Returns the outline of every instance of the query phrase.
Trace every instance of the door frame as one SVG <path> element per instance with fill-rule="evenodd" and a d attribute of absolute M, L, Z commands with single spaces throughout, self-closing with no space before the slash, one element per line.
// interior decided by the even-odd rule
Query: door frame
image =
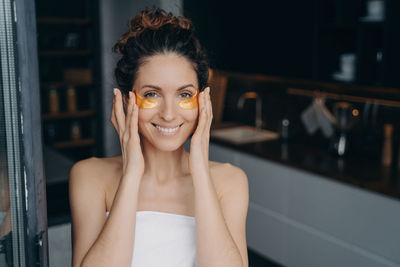
<path fill-rule="evenodd" d="M 6 30 L 4 45 L 1 49 L 3 50 L 2 68 L 8 64 L 8 70 L 2 72 L 9 76 L 2 79 L 8 83 L 2 84 L 5 94 L 4 99 L 7 103 L 5 124 L 7 131 L 7 152 L 10 186 L 10 196 L 12 220 L 12 235 L 14 264 L 18 262 L 18 266 L 48 266 L 47 208 L 46 203 L 46 187 L 44 171 L 42 144 L 42 130 L 40 100 L 36 22 L 35 1 L 27 0 L 0 0 L 2 8 L 1 13 L 3 17 L 1 22 Z"/>

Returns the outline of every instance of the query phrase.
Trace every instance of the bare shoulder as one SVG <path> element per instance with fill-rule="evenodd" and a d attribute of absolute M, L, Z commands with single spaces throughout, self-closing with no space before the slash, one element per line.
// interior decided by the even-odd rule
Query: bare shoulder
<path fill-rule="evenodd" d="M 226 194 L 230 192 L 238 192 L 236 191 L 241 190 L 248 191 L 248 182 L 246 173 L 239 167 L 235 166 L 230 163 L 225 163 L 210 161 L 210 170 L 212 178 L 218 194 L 221 197 Z"/>
<path fill-rule="evenodd" d="M 117 173 L 121 171 L 121 166 L 120 162 L 119 157 L 108 157 L 102 158 L 92 157 L 87 159 L 81 160 L 74 164 L 70 171 L 70 184 L 91 184 L 91 188 L 103 189 L 107 188 L 115 179 Z"/>
<path fill-rule="evenodd" d="M 86 199 L 96 199 L 105 205 L 103 208 L 109 210 L 112 204 L 112 200 L 114 199 L 114 195 L 118 187 L 122 171 L 122 165 L 121 156 L 117 156 L 115 157 L 109 157 L 101 158 L 93 157 L 76 162 L 71 169 L 69 185 L 71 208 L 75 205 L 72 204 L 75 202 L 79 204 Z"/>
<path fill-rule="evenodd" d="M 213 176 L 213 179 L 220 180 L 224 180 L 225 182 L 232 181 L 232 179 L 247 179 L 246 173 L 239 167 L 235 166 L 230 163 L 224 163 L 213 161 L 209 161 L 210 165 L 210 170 Z"/>

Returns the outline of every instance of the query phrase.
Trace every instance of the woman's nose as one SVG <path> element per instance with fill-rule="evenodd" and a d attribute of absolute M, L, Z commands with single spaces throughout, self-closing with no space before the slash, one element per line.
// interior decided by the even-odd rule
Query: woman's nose
<path fill-rule="evenodd" d="M 166 121 L 173 121 L 176 117 L 176 110 L 177 106 L 175 102 L 171 99 L 167 100 L 162 102 L 160 106 L 160 117 Z"/>

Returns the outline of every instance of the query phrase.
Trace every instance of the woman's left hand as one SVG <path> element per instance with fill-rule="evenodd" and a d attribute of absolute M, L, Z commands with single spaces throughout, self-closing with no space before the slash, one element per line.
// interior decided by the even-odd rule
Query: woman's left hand
<path fill-rule="evenodd" d="M 196 129 L 191 139 L 190 151 L 189 160 L 189 169 L 193 177 L 195 175 L 209 174 L 209 168 L 208 164 L 209 154 L 209 149 L 210 129 L 213 117 L 211 100 L 210 99 L 210 88 L 208 87 L 199 94 L 199 115 L 198 124 Z"/>

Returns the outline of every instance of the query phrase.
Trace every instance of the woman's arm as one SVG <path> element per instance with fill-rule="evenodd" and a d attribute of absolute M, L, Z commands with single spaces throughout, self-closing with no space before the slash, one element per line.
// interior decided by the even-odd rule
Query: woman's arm
<path fill-rule="evenodd" d="M 219 201 L 211 176 L 207 174 L 194 178 L 195 184 L 195 201 L 196 219 L 197 267 L 207 266 L 232 267 L 236 266 L 244 267 L 248 267 L 248 261 L 245 229 L 248 204 L 248 191 L 247 176 L 241 169 L 234 167 L 230 164 L 226 164 L 227 171 L 223 172 L 230 179 L 223 179 L 227 182 L 223 185 L 226 187 Z"/>
<path fill-rule="evenodd" d="M 73 230 L 73 266 L 111 266 L 126 267 L 131 266 L 133 250 L 139 187 L 144 170 L 144 161 L 138 131 L 138 108 L 135 104 L 135 94 L 130 91 L 127 109 L 127 116 L 125 117 L 122 104 L 122 93 L 114 88 L 114 98 L 111 116 L 111 122 L 119 134 L 122 153 L 122 174 L 117 191 L 115 195 L 108 219 L 105 218 L 105 189 L 98 186 L 95 178 L 105 174 L 95 172 L 95 164 L 87 164 L 87 166 L 82 162 L 73 166 L 70 176 L 70 195 Z"/>
<path fill-rule="evenodd" d="M 192 137 L 191 142 L 189 160 L 189 165 L 192 176 L 195 193 L 196 239 L 197 250 L 196 261 L 197 267 L 248 267 L 245 227 L 248 203 L 248 191 L 247 178 L 244 172 L 238 168 L 234 168 L 230 165 L 226 165 L 225 170 L 220 174 L 229 178 L 224 186 L 224 193 L 220 203 L 211 176 L 208 165 L 209 143 L 210 128 L 212 120 L 212 108 L 208 87 L 203 92 L 199 94 L 199 122 L 196 130 Z"/>
<path fill-rule="evenodd" d="M 94 172 L 96 165 L 95 159 L 77 162 L 70 171 L 70 201 L 72 220 L 73 260 L 72 267 L 85 266 L 131 266 L 134 240 L 134 236 L 136 217 L 138 189 L 140 179 L 133 174 L 128 177 L 122 177 L 108 218 L 106 218 L 105 191 L 99 182 L 99 176 Z"/>

